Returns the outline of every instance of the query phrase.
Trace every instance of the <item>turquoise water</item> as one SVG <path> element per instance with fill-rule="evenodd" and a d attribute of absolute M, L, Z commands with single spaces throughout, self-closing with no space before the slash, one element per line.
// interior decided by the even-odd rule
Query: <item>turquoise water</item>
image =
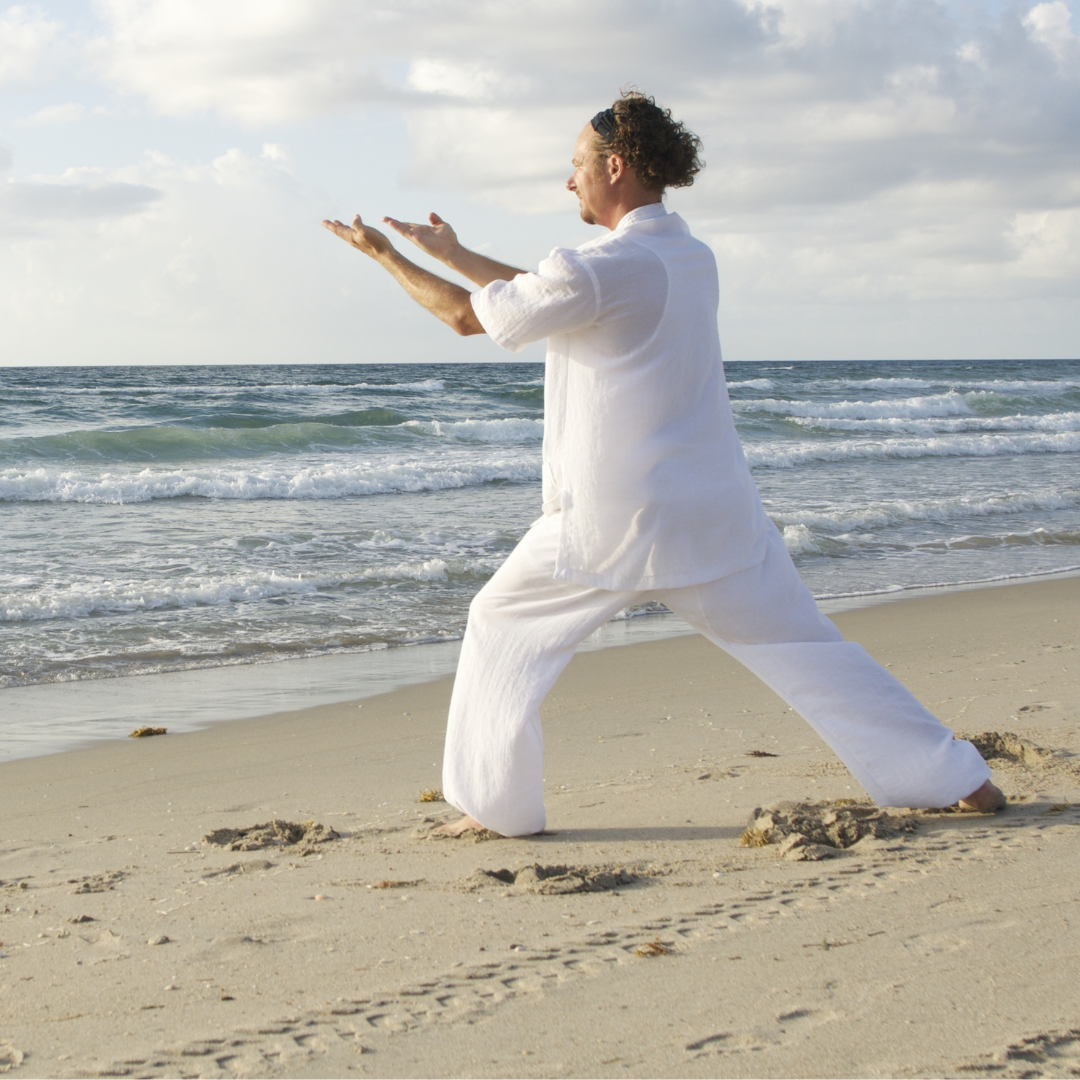
<path fill-rule="evenodd" d="M 529 364 L 431 365 L 0 369 L 0 688 L 351 653 L 458 638 L 470 600 L 539 512 L 543 367 Z M 766 505 L 815 595 L 831 597 L 1062 571 L 1080 566 L 1080 362 L 1029 362 L 732 364 L 727 367 L 737 425 Z"/>

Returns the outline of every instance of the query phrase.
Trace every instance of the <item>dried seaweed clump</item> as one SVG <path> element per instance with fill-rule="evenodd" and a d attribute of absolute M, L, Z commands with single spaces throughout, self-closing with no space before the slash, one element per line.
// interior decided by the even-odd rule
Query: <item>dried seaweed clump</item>
<path fill-rule="evenodd" d="M 640 944 L 634 950 L 635 955 L 648 958 L 668 955 L 674 952 L 672 948 L 664 944 L 658 938 L 651 941 Z"/>
<path fill-rule="evenodd" d="M 421 803 L 431 803 L 444 801 L 442 790 L 433 789 L 425 789 L 420 792 L 417 802 Z"/>
<path fill-rule="evenodd" d="M 135 738 L 142 738 L 167 734 L 167 728 L 163 727 L 142 726 L 132 731 L 128 737 Z"/>
<path fill-rule="evenodd" d="M 317 845 L 339 838 L 334 830 L 312 821 L 301 824 L 276 819 L 270 822 L 239 829 L 223 828 L 212 831 L 202 838 L 205 843 L 228 848 L 234 851 L 250 851 L 270 847 L 295 847 L 298 855 L 314 854 Z"/>
<path fill-rule="evenodd" d="M 1054 756 L 1052 751 L 1041 747 L 1011 732 L 986 731 L 978 734 L 959 736 L 973 744 L 985 760 L 999 760 L 1031 766 L 1044 764 Z"/>
<path fill-rule="evenodd" d="M 781 856 L 795 860 L 817 860 L 830 857 L 838 850 L 848 848 L 866 837 L 888 839 L 913 830 L 917 825 L 913 818 L 893 816 L 870 804 L 857 804 L 845 799 L 843 805 L 832 803 L 804 803 L 782 802 L 767 808 L 755 808 L 748 828 L 739 839 L 742 846 L 757 847 L 778 844 Z"/>

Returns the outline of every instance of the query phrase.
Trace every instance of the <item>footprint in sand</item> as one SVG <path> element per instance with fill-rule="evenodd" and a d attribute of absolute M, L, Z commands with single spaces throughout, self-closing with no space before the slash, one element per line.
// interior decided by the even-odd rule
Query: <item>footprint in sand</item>
<path fill-rule="evenodd" d="M 514 871 L 503 869 L 493 871 L 478 869 L 461 883 L 469 891 L 488 886 L 511 886 L 520 891 L 537 894 L 560 895 L 575 893 L 609 891 L 632 884 L 638 880 L 637 876 L 622 868 L 616 867 L 582 867 L 561 865 L 547 866 L 535 864 Z"/>
<path fill-rule="evenodd" d="M 1054 755 L 1053 751 L 1041 747 L 1011 732 L 986 731 L 978 734 L 960 736 L 974 745 L 984 759 L 988 761 L 1002 761 L 1030 766 L 1044 765 L 1053 759 Z"/>
<path fill-rule="evenodd" d="M 1052 1076 L 1075 1076 L 1080 1074 L 1080 1029 L 1072 1029 L 1065 1031 L 1049 1032 L 1030 1037 L 1008 1045 L 1003 1051 L 993 1055 L 992 1060 L 984 1064 L 970 1064 L 958 1067 L 955 1072 L 961 1075 L 969 1074 L 984 1075 L 1007 1078 L 1034 1078 Z"/>
<path fill-rule="evenodd" d="M 243 828 L 222 828 L 214 830 L 203 837 L 203 842 L 235 851 L 250 851 L 268 847 L 294 847 L 296 854 L 305 855 L 314 853 L 319 845 L 339 838 L 339 834 L 332 829 L 311 821 L 302 824 L 276 819 L 269 822 Z"/>

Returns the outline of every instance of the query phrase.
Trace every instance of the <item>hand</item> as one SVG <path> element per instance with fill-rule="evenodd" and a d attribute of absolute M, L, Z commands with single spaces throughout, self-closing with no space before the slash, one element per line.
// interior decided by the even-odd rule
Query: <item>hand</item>
<path fill-rule="evenodd" d="M 322 220 L 323 226 L 354 247 L 370 257 L 377 259 L 394 251 L 393 247 L 385 234 L 363 223 L 360 216 L 356 215 L 351 226 L 346 226 L 341 221 Z"/>
<path fill-rule="evenodd" d="M 430 225 L 403 222 L 384 216 L 382 221 L 415 244 L 428 254 L 443 262 L 447 262 L 459 246 L 456 234 L 451 226 L 434 213 L 430 213 L 429 218 Z"/>

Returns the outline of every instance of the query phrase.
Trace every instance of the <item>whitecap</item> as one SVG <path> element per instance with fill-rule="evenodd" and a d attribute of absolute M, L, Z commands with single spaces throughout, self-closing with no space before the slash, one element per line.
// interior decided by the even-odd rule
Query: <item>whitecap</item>
<path fill-rule="evenodd" d="M 818 442 L 787 443 L 771 442 L 745 446 L 746 459 L 752 468 L 789 468 L 816 462 L 836 462 L 852 460 L 913 459 L 931 457 L 941 457 L 1017 455 L 1032 453 L 1080 453 L 1080 432 L 1059 432 L 1054 434 L 976 435 L 959 435 L 924 438 L 901 438 L 850 443 Z"/>
<path fill-rule="evenodd" d="M 520 418 L 505 418 L 486 420 L 469 419 L 462 421 L 406 421 L 401 426 L 415 431 L 460 441 L 496 444 L 506 443 L 538 442 L 543 439 L 544 423 L 542 419 Z"/>
<path fill-rule="evenodd" d="M 764 390 L 774 390 L 776 385 L 772 379 L 766 378 L 757 378 L 753 379 L 738 381 L 727 381 L 728 388 L 746 388 Z"/>
<path fill-rule="evenodd" d="M 487 577 L 497 566 L 500 559 L 447 559 L 436 557 L 367 568 L 356 574 L 336 576 L 283 575 L 262 571 L 209 578 L 193 575 L 180 579 L 144 579 L 137 582 L 81 579 L 62 586 L 44 586 L 32 581 L 9 581 L 0 597 L 0 623 L 33 622 L 161 610 L 212 607 L 301 595 L 360 584 L 404 582 L 443 583 L 453 577 L 474 576 Z"/>
<path fill-rule="evenodd" d="M 894 500 L 854 507 L 841 507 L 834 510 L 806 510 L 775 511 L 769 514 L 774 523 L 783 529 L 786 541 L 789 530 L 814 530 L 837 534 L 884 528 L 913 521 L 947 522 L 970 518 L 1064 510 L 1080 507 L 1080 486 L 1072 491 L 1046 488 L 1029 493 L 1011 492 L 987 495 L 964 495 L 918 500 Z M 802 532 L 792 531 L 792 539 L 802 536 Z"/>
<path fill-rule="evenodd" d="M 529 482 L 541 479 L 539 453 L 532 452 L 477 460 L 448 456 L 436 460 L 366 461 L 331 461 L 310 465 L 270 462 L 243 467 L 230 466 L 176 469 L 147 468 L 129 472 L 96 472 L 38 467 L 0 469 L 0 501 L 62 502 L 119 504 L 188 497 L 247 500 L 268 499 L 325 499 L 379 494 L 412 493 L 468 487 L 496 481 Z"/>
<path fill-rule="evenodd" d="M 882 418 L 909 418 L 940 417 L 970 414 L 972 410 L 962 394 L 951 391 L 945 394 L 864 402 L 858 401 L 825 402 L 813 401 L 787 401 L 773 398 L 736 400 L 731 403 L 736 413 L 763 413 L 786 417 L 871 419 Z"/>
<path fill-rule="evenodd" d="M 213 581 L 201 580 L 142 582 L 74 581 L 64 586 L 34 588 L 29 590 L 13 590 L 0 596 L 0 622 L 21 622 L 86 617 L 92 615 L 212 606 L 298 594 L 308 594 L 335 582 L 331 579 L 278 576 L 271 572 L 256 572 L 249 575 L 223 577 Z"/>
<path fill-rule="evenodd" d="M 816 554 L 821 553 L 822 549 L 820 545 L 809 528 L 803 524 L 783 525 L 782 537 L 789 554 L 793 555 L 808 554 Z M 773 515 L 773 521 L 778 520 Z"/>
<path fill-rule="evenodd" d="M 965 432 L 1070 431 L 1080 430 L 1080 412 L 1063 412 L 1039 415 L 1015 415 L 994 417 L 980 416 L 940 417 L 919 419 L 896 417 L 860 419 L 817 417 L 788 417 L 790 422 L 800 427 L 817 430 L 856 433 L 887 433 L 928 435 Z"/>

